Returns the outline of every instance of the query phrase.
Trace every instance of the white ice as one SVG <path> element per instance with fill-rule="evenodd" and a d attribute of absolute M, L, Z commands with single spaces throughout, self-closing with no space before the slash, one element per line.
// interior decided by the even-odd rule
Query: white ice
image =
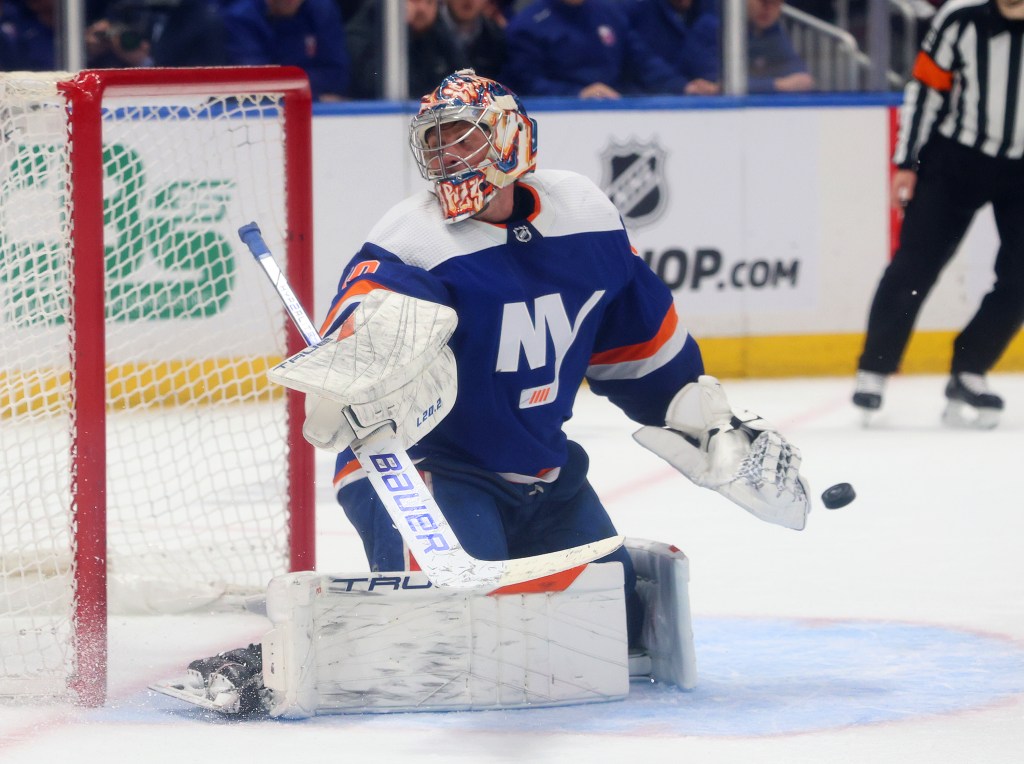
<path fill-rule="evenodd" d="M 804 451 L 804 471 L 816 496 L 834 482 L 852 482 L 859 497 L 848 507 L 830 512 L 817 503 L 804 533 L 763 524 L 714 494 L 694 487 L 630 439 L 633 426 L 604 401 L 583 390 L 568 429 L 592 454 L 591 479 L 624 534 L 675 543 L 689 555 L 700 685 L 692 693 L 635 684 L 627 701 L 567 709 L 319 718 L 298 722 L 223 720 L 148 692 L 146 683 L 178 674 L 189 660 L 258 639 L 265 622 L 255 615 L 112 617 L 110 699 L 104 708 L 0 706 L 0 763 L 137 761 L 148 762 L 531 762 L 858 762 L 1018 764 L 1024 761 L 1024 505 L 1018 470 L 1024 471 L 1024 374 L 996 374 L 990 381 L 1008 400 L 1003 421 L 996 431 L 952 431 L 940 425 L 943 377 L 903 376 L 892 379 L 883 411 L 867 429 L 849 402 L 850 379 L 724 381 L 732 402 L 766 416 Z M 331 460 L 318 462 L 318 568 L 329 573 L 365 570 L 361 546 L 334 502 L 330 488 Z"/>

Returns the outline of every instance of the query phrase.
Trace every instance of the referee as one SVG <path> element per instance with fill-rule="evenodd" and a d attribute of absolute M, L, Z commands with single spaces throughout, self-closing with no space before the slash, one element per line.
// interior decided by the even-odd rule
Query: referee
<path fill-rule="evenodd" d="M 948 0 L 937 12 L 916 59 L 912 78 L 906 87 L 898 141 L 893 159 L 897 167 L 892 184 L 892 204 L 906 208 L 899 247 L 880 280 L 870 309 L 865 344 L 858 366 L 853 404 L 869 412 L 880 407 L 887 377 L 897 370 L 920 309 L 945 265 L 951 260 L 977 210 L 991 202 L 1000 239 L 995 266 L 996 282 L 969 323 L 955 339 L 944 421 L 951 425 L 995 427 L 1004 401 L 987 387 L 985 376 L 1005 350 L 1024 320 L 1024 0 Z"/>

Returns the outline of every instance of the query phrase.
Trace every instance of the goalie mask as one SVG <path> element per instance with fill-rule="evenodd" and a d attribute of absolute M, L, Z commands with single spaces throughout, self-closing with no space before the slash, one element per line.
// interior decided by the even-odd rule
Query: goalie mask
<path fill-rule="evenodd" d="M 445 78 L 437 89 L 422 98 L 420 108 L 410 127 L 410 145 L 421 175 L 432 182 L 446 223 L 454 223 L 477 214 L 485 208 L 499 188 L 506 187 L 536 167 L 536 122 L 528 116 L 516 95 L 496 81 L 476 75 L 472 69 L 463 69 Z"/>

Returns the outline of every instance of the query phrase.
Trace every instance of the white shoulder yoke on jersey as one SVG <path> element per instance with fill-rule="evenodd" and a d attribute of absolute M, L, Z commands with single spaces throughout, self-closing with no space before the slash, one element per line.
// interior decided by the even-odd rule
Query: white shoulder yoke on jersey
<path fill-rule="evenodd" d="M 388 211 L 368 234 L 367 241 L 392 253 L 409 265 L 430 270 L 453 258 L 468 255 L 507 243 L 508 232 L 505 226 L 468 219 L 449 226 L 441 225 L 436 201 L 430 191 L 424 191 L 402 201 Z M 566 171 L 544 170 L 530 174 L 520 181 L 537 195 L 539 209 L 530 222 L 542 236 L 551 237 L 618 230 L 622 228 L 619 212 L 601 190 L 585 176 Z"/>

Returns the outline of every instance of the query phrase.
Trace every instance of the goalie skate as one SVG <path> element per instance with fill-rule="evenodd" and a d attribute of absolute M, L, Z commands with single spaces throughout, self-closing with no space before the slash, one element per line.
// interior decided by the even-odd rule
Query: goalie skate
<path fill-rule="evenodd" d="M 215 712 L 230 715 L 251 715 L 267 711 L 265 700 L 267 693 L 263 684 L 261 647 L 254 644 L 208 658 L 196 660 L 189 664 L 186 675 L 182 679 L 161 681 L 148 686 L 151 690 Z"/>
<path fill-rule="evenodd" d="M 991 392 L 983 375 L 962 373 L 953 375 L 948 382 L 945 392 L 947 404 L 942 416 L 943 423 L 953 428 L 982 429 L 991 429 L 997 426 L 1004 403 L 1001 397 Z"/>

